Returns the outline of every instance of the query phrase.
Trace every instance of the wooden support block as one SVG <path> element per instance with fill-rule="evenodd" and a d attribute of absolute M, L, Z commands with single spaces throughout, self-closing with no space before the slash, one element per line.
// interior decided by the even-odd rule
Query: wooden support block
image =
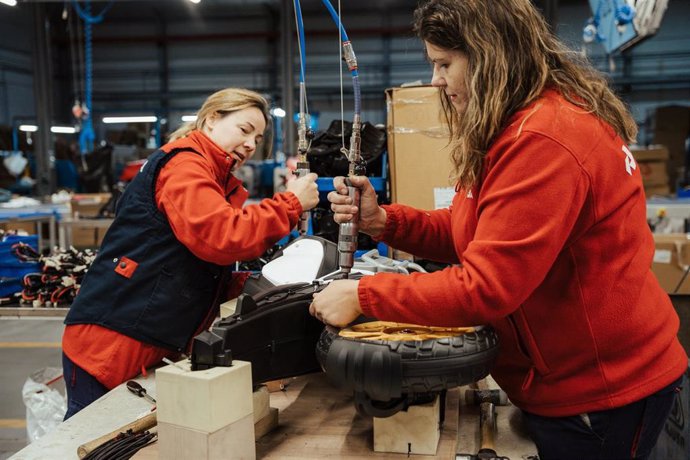
<path fill-rule="evenodd" d="M 278 420 L 279 411 L 277 408 L 269 407 L 269 412 L 261 419 L 255 423 L 254 428 L 255 440 L 259 440 L 263 436 L 269 433 L 278 426 Z"/>
<path fill-rule="evenodd" d="M 261 385 L 253 391 L 253 415 L 255 424 L 269 414 L 270 407 L 269 406 L 269 401 L 270 397 L 268 389 L 265 385 Z"/>
<path fill-rule="evenodd" d="M 158 421 L 173 425 L 207 433 L 213 433 L 247 416 L 253 421 L 253 407 L 251 369 L 251 363 L 235 360 L 231 367 L 215 367 L 210 369 L 197 371 L 187 371 L 180 368 L 191 369 L 189 360 L 178 362 L 179 367 L 170 365 L 156 370 L 156 381 Z"/>
<path fill-rule="evenodd" d="M 410 406 L 407 411 L 401 411 L 388 418 L 373 418 L 374 442 L 374 452 L 388 452 L 410 454 L 418 454 L 435 455 L 437 450 L 440 437 L 440 396 L 437 395 L 433 402 L 421 405 Z"/>
<path fill-rule="evenodd" d="M 255 460 L 256 456 L 255 449 L 253 416 L 249 414 L 243 418 L 229 425 L 211 433 L 196 430 L 164 422 L 158 422 L 158 429 L 159 459 L 172 460 L 198 459 L 203 460 Z"/>

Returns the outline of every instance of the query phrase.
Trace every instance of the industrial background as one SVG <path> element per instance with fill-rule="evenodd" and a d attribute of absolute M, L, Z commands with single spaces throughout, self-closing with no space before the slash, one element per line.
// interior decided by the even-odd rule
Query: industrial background
<path fill-rule="evenodd" d="M 155 132 L 144 142 L 151 147 L 181 123 L 181 116 L 193 113 L 209 93 L 227 86 L 249 87 L 267 95 L 276 107 L 288 109 L 296 104 L 296 92 L 285 89 L 296 85 L 298 66 L 292 1 L 206 0 L 196 4 L 186 0 L 119 0 L 113 3 L 93 1 L 92 15 L 108 9 L 92 27 L 92 116 L 97 140 L 108 139 L 108 127 L 99 121 L 105 116 L 128 115 L 155 115 L 158 121 L 147 127 Z M 0 15 L 0 124 L 7 131 L 24 124 L 62 126 L 73 126 L 72 105 L 84 96 L 84 26 L 67 1 L 27 1 L 14 8 L 2 6 Z M 537 2 L 561 38 L 572 47 L 586 53 L 600 70 L 609 74 L 617 90 L 631 106 L 641 129 L 638 142 L 644 145 L 653 141 L 654 109 L 667 104 L 690 104 L 690 30 L 686 24 L 690 13 L 689 1 L 671 0 L 658 34 L 625 52 L 608 55 L 601 43 L 584 44 L 582 37 L 586 20 L 593 15 L 587 0 L 543 0 Z M 377 124 L 385 121 L 385 89 L 414 81 L 430 82 L 430 68 L 425 61 L 421 44 L 410 31 L 415 0 L 348 0 L 342 3 L 342 14 L 359 61 L 363 98 L 363 120 Z M 325 129 L 331 120 L 340 118 L 340 89 L 337 30 L 320 2 L 315 0 L 302 3 L 307 42 L 306 80 L 311 113 L 317 117 L 318 128 Z M 40 129 L 33 137 L 52 151 L 55 137 Z M 351 86 L 345 78 L 345 119 L 349 118 Z M 47 193 L 49 178 L 44 177 L 37 186 Z M 117 143 L 133 143 L 134 139 L 124 140 L 109 137 Z M 290 148 L 278 143 L 277 148 L 291 153 Z"/>
<path fill-rule="evenodd" d="M 283 185 L 297 150 L 295 118 L 299 108 L 299 53 L 293 0 L 0 0 L 0 233 L 32 244 L 41 259 L 14 254 L 14 243 L 0 239 L 0 365 L 3 375 L 0 387 L 0 460 L 32 447 L 27 406 L 21 396 L 29 375 L 52 367 L 61 372 L 63 320 L 81 281 L 73 272 L 62 271 L 54 278 L 77 280 L 69 286 L 24 278 L 76 246 L 65 266 L 88 265 L 94 257 L 85 250 L 97 249 L 114 217 L 114 203 L 125 186 L 127 171 L 138 171 L 145 158 L 201 106 L 207 96 L 225 87 L 243 87 L 259 91 L 271 101 L 273 120 L 272 155 L 263 150 L 236 172 L 255 200 L 270 196 Z M 690 351 L 690 156 L 690 0 L 533 0 L 559 37 L 573 49 L 585 54 L 629 105 L 639 126 L 637 145 L 631 147 L 641 173 L 647 199 L 647 221 L 654 234 L 657 253 L 652 268 L 664 290 L 670 294 L 681 321 L 679 338 Z M 357 57 L 362 94 L 362 121 L 378 127 L 367 131 L 370 161 L 367 172 L 381 202 L 397 202 L 423 209 L 446 207 L 455 190 L 448 183 L 449 167 L 444 127 L 438 118 L 437 90 L 428 87 L 432 72 L 421 43 L 412 32 L 412 14 L 419 0 L 330 0 L 338 8 Z M 311 128 L 323 134 L 340 134 L 339 120 L 352 121 L 353 93 L 349 72 L 341 62 L 338 30 L 320 0 L 302 0 L 301 5 L 306 38 L 306 82 Z M 667 5 L 658 31 L 622 50 L 611 28 L 603 40 L 586 40 L 588 24 L 601 12 L 600 5 L 628 5 Z M 296 431 L 309 432 L 298 424 L 307 419 L 332 438 L 333 445 L 352 443 L 367 454 L 370 428 L 350 411 L 312 392 L 305 409 L 288 410 L 283 428 L 293 421 Z M 322 147 L 321 155 L 310 157 L 312 171 L 318 172 L 321 203 L 311 212 L 312 234 L 337 242 L 339 230 L 325 197 L 337 167 L 348 166 L 337 141 Z M 690 453 L 689 391 L 684 388 L 680 428 L 667 424 L 660 446 Z M 416 114 L 434 136 L 401 127 L 405 135 L 395 135 L 391 120 L 393 111 Z M 391 250 L 364 235 L 360 235 L 359 249 Z M 83 136 L 88 129 L 93 131 L 93 142 L 85 149 Z M 34 202 L 5 207 L 7 201 L 31 198 Z M 298 444 L 296 459 L 308 443 L 294 436 Z M 112 117 L 139 117 L 138 121 L 113 121 Z M 291 447 L 281 431 L 276 442 Z M 239 269 L 258 271 L 250 262 Z M 318 391 L 334 391 L 324 382 Z M 76 438 L 63 435 L 63 445 Z"/>

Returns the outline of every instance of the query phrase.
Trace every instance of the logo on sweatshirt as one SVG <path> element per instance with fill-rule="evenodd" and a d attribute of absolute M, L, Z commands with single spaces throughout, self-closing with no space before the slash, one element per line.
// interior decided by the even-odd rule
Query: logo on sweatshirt
<path fill-rule="evenodd" d="M 466 196 L 467 199 L 473 199 L 473 195 L 471 190 L 469 190 Z"/>
<path fill-rule="evenodd" d="M 636 169 L 636 163 L 633 156 L 631 152 L 627 147 L 628 146 L 622 145 L 622 149 L 626 157 L 625 158 L 625 162 L 626 172 L 630 175 L 632 175 L 632 171 Z"/>

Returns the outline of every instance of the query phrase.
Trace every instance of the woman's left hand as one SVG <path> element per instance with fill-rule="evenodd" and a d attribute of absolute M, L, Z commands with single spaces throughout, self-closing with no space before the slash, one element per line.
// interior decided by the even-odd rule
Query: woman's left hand
<path fill-rule="evenodd" d="M 362 312 L 359 304 L 358 295 L 358 280 L 337 280 L 332 282 L 322 291 L 314 294 L 312 302 L 309 309 L 310 314 L 326 324 L 338 327 L 344 327 L 348 325 L 358 317 Z"/>

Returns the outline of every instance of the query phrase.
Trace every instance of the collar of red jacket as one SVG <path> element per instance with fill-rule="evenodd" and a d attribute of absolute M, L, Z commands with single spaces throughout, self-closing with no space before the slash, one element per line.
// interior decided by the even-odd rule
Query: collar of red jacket
<path fill-rule="evenodd" d="M 214 175 L 218 178 L 219 181 L 223 181 L 227 175 L 228 167 L 231 167 L 235 160 L 231 157 L 206 135 L 202 132 L 198 130 L 193 130 L 185 137 L 169 143 L 162 147 L 165 152 L 169 152 L 174 149 L 181 148 L 189 148 L 193 149 L 201 154 L 212 163 Z"/>

